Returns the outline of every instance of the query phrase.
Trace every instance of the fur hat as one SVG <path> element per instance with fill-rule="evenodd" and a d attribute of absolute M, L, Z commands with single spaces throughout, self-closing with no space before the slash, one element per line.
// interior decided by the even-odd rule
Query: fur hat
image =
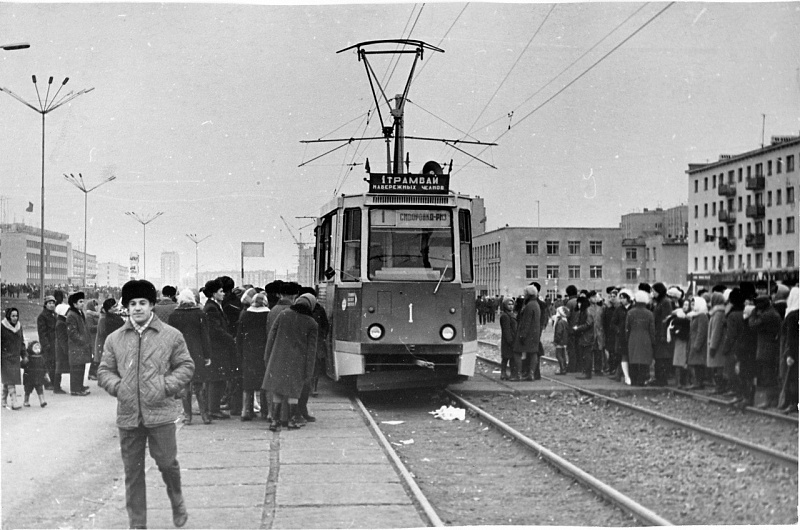
<path fill-rule="evenodd" d="M 728 297 L 728 302 L 735 306 L 743 306 L 746 299 L 740 288 L 735 288 L 731 290 L 731 291 Z"/>
<path fill-rule="evenodd" d="M 113 298 L 108 298 L 104 301 L 102 305 L 102 309 L 106 312 L 110 311 L 113 307 L 115 307 L 117 303 L 116 299 L 112 297 Z"/>
<path fill-rule="evenodd" d="M 575 296 L 579 293 L 576 286 L 572 285 L 568 285 L 566 288 L 566 293 L 568 297 Z"/>
<path fill-rule="evenodd" d="M 634 297 L 635 302 L 638 303 L 646 304 L 649 302 L 650 298 L 649 293 L 646 291 L 640 289 L 635 292 Z"/>
<path fill-rule="evenodd" d="M 77 291 L 79 292 L 72 293 L 68 298 L 68 303 L 70 307 L 75 306 L 75 305 L 79 300 L 84 299 L 85 299 L 85 294 L 81 291 Z"/>
<path fill-rule="evenodd" d="M 189 288 L 184 288 L 179 294 L 177 298 L 178 305 L 184 305 L 182 304 L 191 305 L 196 305 L 196 300 L 194 292 Z"/>
<path fill-rule="evenodd" d="M 168 297 L 172 297 L 176 295 L 177 291 L 176 287 L 168 285 L 166 285 L 162 288 L 161 292 L 163 296 Z"/>
<path fill-rule="evenodd" d="M 605 289 L 606 294 L 611 294 L 615 291 L 619 292 L 620 290 L 618 287 L 614 286 L 610 286 Z"/>
<path fill-rule="evenodd" d="M 658 283 L 653 284 L 652 289 L 654 291 L 658 294 L 659 297 L 664 297 L 667 293 L 667 289 L 665 285 L 661 282 L 656 282 Z"/>
<path fill-rule="evenodd" d="M 49 295 L 44 298 L 43 306 L 44 305 L 48 304 L 47 303 L 52 301 L 52 302 L 56 303 L 56 300 L 54 296 L 50 295 Z"/>
<path fill-rule="evenodd" d="M 280 287 L 279 294 L 286 296 L 290 296 L 299 294 L 300 286 L 297 282 L 282 282 Z"/>
<path fill-rule="evenodd" d="M 725 284 L 716 284 L 712 289 L 712 293 L 714 292 L 718 292 L 723 293 L 727 288 Z"/>
<path fill-rule="evenodd" d="M 217 278 L 220 282 L 225 294 L 227 294 L 233 291 L 235 284 L 234 280 L 228 276 L 221 276 Z"/>
<path fill-rule="evenodd" d="M 214 279 L 206 282 L 204 286 L 203 290 L 202 290 L 206 297 L 212 298 L 214 294 L 221 289 L 223 289 L 223 285 L 219 279 Z"/>
<path fill-rule="evenodd" d="M 530 296 L 537 297 L 539 292 L 535 285 L 529 285 L 525 287 L 524 292 L 525 296 Z"/>
<path fill-rule="evenodd" d="M 243 292 L 242 296 L 241 294 L 241 299 L 240 299 L 243 304 L 251 304 L 255 295 L 257 294 L 257 292 L 254 287 L 253 289 L 252 287 Z"/>
<path fill-rule="evenodd" d="M 541 292 L 541 286 L 539 282 L 534 281 L 529 284 L 535 286 L 537 290 L 537 292 Z"/>
<path fill-rule="evenodd" d="M 675 286 L 671 286 L 666 292 L 666 296 L 673 298 L 679 298 L 677 299 L 683 298 L 684 293 L 683 292 L 679 287 Z"/>
<path fill-rule="evenodd" d="M 638 290 L 643 291 L 649 294 L 650 293 L 652 292 L 651 286 L 648 283 L 644 282 L 640 282 L 638 286 Z"/>
<path fill-rule="evenodd" d="M 762 310 L 768 308 L 771 304 L 770 297 L 767 295 L 761 295 L 756 297 L 755 303 L 755 307 Z"/>
<path fill-rule="evenodd" d="M 153 284 L 146 280 L 132 280 L 123 285 L 121 293 L 122 303 L 124 307 L 128 306 L 131 300 L 139 298 L 147 299 L 152 304 L 156 304 L 157 300 L 157 291 Z"/>
<path fill-rule="evenodd" d="M 316 298 L 313 294 L 305 293 L 307 294 L 300 295 L 295 302 L 295 304 L 303 305 L 307 305 L 309 309 L 313 310 L 317 302 Z"/>
<path fill-rule="evenodd" d="M 745 300 L 754 300 L 757 294 L 755 284 L 752 282 L 741 282 L 739 287 L 742 294 Z"/>
<path fill-rule="evenodd" d="M 281 286 L 284 282 L 281 280 L 275 280 L 265 285 L 264 289 L 266 293 L 271 294 L 279 294 Z"/>

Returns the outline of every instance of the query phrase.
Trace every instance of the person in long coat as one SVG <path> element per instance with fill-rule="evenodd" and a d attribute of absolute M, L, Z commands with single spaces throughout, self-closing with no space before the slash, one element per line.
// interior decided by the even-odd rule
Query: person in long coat
<path fill-rule="evenodd" d="M 757 337 L 754 332 L 750 332 L 749 327 L 744 319 L 745 297 L 740 288 L 734 288 L 729 294 L 726 310 L 725 329 L 722 348 L 720 353 L 727 358 L 732 358 L 735 362 L 733 375 L 735 379 L 737 401 L 741 407 L 752 406 L 755 389 L 753 382 L 755 375 L 755 352 L 757 345 Z"/>
<path fill-rule="evenodd" d="M 84 376 L 86 369 L 86 364 L 92 361 L 92 344 L 87 326 L 83 309 L 85 301 L 84 292 L 76 292 L 69 296 L 68 301 L 70 307 L 66 316 L 66 321 L 68 336 L 68 351 L 70 370 L 70 395 L 75 396 L 86 396 L 90 393 L 84 383 Z"/>
<path fill-rule="evenodd" d="M 631 367 L 631 383 L 636 386 L 642 386 L 649 377 L 649 367 L 653 360 L 653 352 L 655 341 L 655 328 L 654 315 L 647 307 L 649 300 L 649 294 L 639 289 L 634 296 L 635 305 L 627 312 L 625 329 L 628 340 L 628 354 Z"/>
<path fill-rule="evenodd" d="M 90 360 L 89 374 L 88 379 L 91 380 L 96 380 L 96 371 L 99 364 L 99 360 L 95 364 L 94 356 L 96 340 L 100 314 L 97 309 L 97 301 L 92 299 L 85 303 L 84 315 L 87 329 L 89 334 L 92 358 Z"/>
<path fill-rule="evenodd" d="M 45 382 L 45 389 L 52 389 L 53 382 L 55 379 L 55 339 L 56 317 L 55 309 L 56 305 L 55 296 L 49 295 L 44 298 L 44 307 L 37 319 L 37 329 L 41 351 L 45 364 L 49 380 Z"/>
<path fill-rule="evenodd" d="M 539 343 L 541 339 L 541 310 L 538 300 L 538 289 L 533 285 L 527 285 L 524 290 L 525 298 L 525 303 L 518 316 L 518 326 L 513 348 L 514 352 L 519 353 L 522 359 L 521 380 L 526 381 L 533 381 L 532 369 L 535 369 L 539 351 Z"/>
<path fill-rule="evenodd" d="M 694 390 L 704 388 L 703 380 L 707 354 L 708 330 L 708 313 L 706 301 L 703 297 L 695 296 L 692 303 L 692 309 L 688 316 L 691 319 L 690 324 L 689 347 L 687 362 L 693 380 L 692 385 L 687 389 Z"/>
<path fill-rule="evenodd" d="M 208 298 L 203 308 L 206 318 L 212 350 L 209 378 L 209 408 L 211 417 L 218 419 L 229 419 L 230 415 L 220 409 L 221 400 L 225 391 L 226 381 L 230 378 L 231 368 L 231 359 L 235 357 L 235 339 L 228 331 L 228 322 L 221 305 L 225 295 L 220 281 L 216 279 L 207 282 L 204 287 L 204 293 Z"/>
<path fill-rule="evenodd" d="M 670 375 L 673 356 L 672 344 L 667 341 L 667 325 L 665 321 L 675 308 L 672 300 L 667 294 L 667 288 L 663 283 L 658 282 L 652 285 L 653 296 L 652 300 L 653 306 L 653 313 L 655 328 L 655 340 L 653 353 L 653 357 L 655 361 L 654 378 L 649 383 L 659 386 L 666 386 Z"/>
<path fill-rule="evenodd" d="M 67 393 L 61 387 L 61 383 L 62 375 L 70 373 L 69 357 L 68 353 L 69 349 L 69 341 L 66 320 L 66 315 L 69 309 L 68 304 L 60 304 L 55 307 L 56 316 L 55 339 L 55 376 L 53 380 L 53 394 L 63 394 Z"/>
<path fill-rule="evenodd" d="M 577 300 L 577 307 L 578 315 L 576 324 L 572 329 L 573 334 L 576 338 L 576 344 L 578 351 L 578 357 L 581 363 L 582 374 L 575 377 L 578 379 L 591 379 L 592 375 L 593 357 L 592 353 L 595 342 L 595 313 L 591 308 L 591 302 L 588 297 L 582 293 Z"/>
<path fill-rule="evenodd" d="M 564 305 L 557 307 L 554 328 L 553 343 L 555 347 L 556 358 L 559 364 L 559 369 L 554 375 L 565 375 L 567 371 L 566 353 L 569 336 L 568 317 L 568 310 Z"/>
<path fill-rule="evenodd" d="M 500 321 L 501 337 L 501 380 L 520 381 L 521 357 L 513 351 L 513 345 L 517 329 L 517 322 L 514 312 L 514 299 L 510 297 L 505 297 L 501 305 Z M 510 364 L 510 377 L 507 371 Z"/>
<path fill-rule="evenodd" d="M 716 389 L 711 393 L 717 395 L 722 394 L 727 391 L 727 382 L 724 375 L 725 358 L 719 354 L 724 336 L 725 314 L 725 302 L 724 295 L 720 292 L 713 292 L 711 296 L 711 307 L 709 313 L 709 317 L 707 351 L 706 365 L 708 369 L 713 371 L 713 378 Z"/>
<path fill-rule="evenodd" d="M 749 328 L 756 331 L 757 335 L 756 361 L 757 365 L 757 389 L 765 395 L 764 402 L 757 404 L 758 408 L 764 409 L 777 406 L 779 390 L 778 385 L 778 366 L 780 354 L 779 345 L 779 338 L 782 321 L 781 317 L 772 305 L 769 297 L 765 295 L 755 298 L 755 308 L 747 320 Z"/>
<path fill-rule="evenodd" d="M 267 297 L 265 293 L 255 293 L 250 304 L 238 320 L 236 344 L 241 360 L 242 385 L 243 391 L 243 403 L 241 417 L 242 421 L 249 421 L 256 417 L 254 409 L 255 392 L 261 392 L 260 401 L 266 409 L 266 393 L 261 389 L 266 369 L 263 355 L 267 342 L 267 321 L 270 310 L 267 306 Z M 262 415 L 266 417 L 266 410 Z"/>
<path fill-rule="evenodd" d="M 675 309 L 667 319 L 669 337 L 673 350 L 673 365 L 676 375 L 676 386 L 681 389 L 687 387 L 688 375 L 688 358 L 691 320 L 687 315 L 691 310 L 691 302 L 688 300 L 684 300 L 680 308 Z"/>
<path fill-rule="evenodd" d="M 177 299 L 177 306 L 170 312 L 168 324 L 180 331 L 185 339 L 191 357 L 195 367 L 190 384 L 188 384 L 183 398 L 184 418 L 184 423 L 188 425 L 192 424 L 192 394 L 196 396 L 202 420 L 205 425 L 212 423 L 211 413 L 209 407 L 209 393 L 208 382 L 214 380 L 215 372 L 212 365 L 212 346 L 207 323 L 207 314 L 195 303 L 195 296 L 191 289 L 183 289 Z"/>
<path fill-rule="evenodd" d="M 93 352 L 93 362 L 99 363 L 102 358 L 104 344 L 107 337 L 112 333 L 124 325 L 125 320 L 115 309 L 117 302 L 115 298 L 108 298 L 103 303 L 99 315 L 98 323 Z"/>
<path fill-rule="evenodd" d="M 612 325 L 616 339 L 616 344 L 615 349 L 619 363 L 617 372 L 610 377 L 618 382 L 624 377 L 624 383 L 630 386 L 632 383 L 630 376 L 630 358 L 628 352 L 628 336 L 626 330 L 627 313 L 632 305 L 633 299 L 633 293 L 627 289 L 621 289 L 618 295 L 619 302 L 614 311 L 612 321 Z"/>
<path fill-rule="evenodd" d="M 292 429 L 300 427 L 294 420 L 294 409 L 305 384 L 313 375 L 313 367 L 317 341 L 318 327 L 312 316 L 313 308 L 317 300 L 312 294 L 304 294 L 299 296 L 290 308 L 281 312 L 270 328 L 267 341 L 266 349 L 269 360 L 266 367 L 266 373 L 261 388 L 273 394 L 273 407 L 280 403 L 280 413 L 273 409 L 270 430 L 277 431 L 282 426 Z"/>
<path fill-rule="evenodd" d="M 21 365 L 26 357 L 26 351 L 23 333 L 19 319 L 19 310 L 13 307 L 6 309 L 4 319 L 0 323 L 0 353 L 2 361 L 0 368 L 3 388 L 2 399 L 2 406 L 12 410 L 19 410 L 22 406 L 17 402 L 16 393 L 16 385 L 22 384 L 21 371 Z"/>
<path fill-rule="evenodd" d="M 790 292 L 787 301 L 786 313 L 781 326 L 781 362 L 786 365 L 782 382 L 782 390 L 780 396 L 779 407 L 783 413 L 787 414 L 797 412 L 798 408 L 798 342 L 800 338 L 800 327 L 798 323 L 798 316 L 800 308 L 800 291 L 797 287 L 793 287 Z"/>

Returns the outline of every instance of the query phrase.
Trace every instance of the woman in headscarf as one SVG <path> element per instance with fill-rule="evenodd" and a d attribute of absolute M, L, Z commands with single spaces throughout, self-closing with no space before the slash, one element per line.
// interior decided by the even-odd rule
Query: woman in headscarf
<path fill-rule="evenodd" d="M 669 340 L 673 347 L 673 365 L 676 377 L 676 386 L 681 389 L 687 387 L 688 373 L 688 357 L 690 333 L 690 320 L 687 314 L 691 309 L 691 302 L 688 300 L 684 300 L 681 306 L 673 311 L 667 319 L 668 326 Z"/>
<path fill-rule="evenodd" d="M 273 405 L 272 420 L 268 429 L 275 431 L 280 430 L 281 426 L 293 429 L 301 427 L 294 419 L 297 402 L 306 383 L 313 375 L 313 367 L 316 353 L 318 326 L 311 315 L 317 299 L 311 294 L 301 294 L 288 309 L 281 312 L 270 328 L 265 350 L 268 361 L 262 388 L 273 394 Z M 274 407 L 280 405 L 280 420 Z"/>
<path fill-rule="evenodd" d="M 798 315 L 800 308 L 800 291 L 797 287 L 793 287 L 789 294 L 787 302 L 786 313 L 781 326 L 781 343 L 782 347 L 781 362 L 786 365 L 779 405 L 783 413 L 790 413 L 797 412 L 798 402 L 798 342 L 800 331 L 798 324 Z"/>
<path fill-rule="evenodd" d="M 187 386 L 183 400 L 184 412 L 184 423 L 188 425 L 192 424 L 192 394 L 196 395 L 203 423 L 208 424 L 212 423 L 208 398 L 208 383 L 212 369 L 210 368 L 212 353 L 206 313 L 195 303 L 195 295 L 191 289 L 186 288 L 181 291 L 177 299 L 178 306 L 170 314 L 168 324 L 181 331 L 187 344 L 188 349 L 194 363 L 195 368 L 191 381 Z"/>
<path fill-rule="evenodd" d="M 708 311 L 706 302 L 704 297 L 698 296 L 693 297 L 691 312 L 687 316 L 691 319 L 689 341 L 689 349 L 687 361 L 692 379 L 692 385 L 687 388 L 690 390 L 704 389 L 703 381 L 707 354 L 708 330 Z"/>
<path fill-rule="evenodd" d="M 725 358 L 719 352 L 721 348 L 724 335 L 725 317 L 725 299 L 723 293 L 719 292 L 713 292 L 711 296 L 711 308 L 709 312 L 708 337 L 706 365 L 708 369 L 713 371 L 713 377 L 715 389 L 711 394 L 720 395 L 727 391 L 728 386 L 724 374 Z"/>
<path fill-rule="evenodd" d="M 501 380 L 520 381 L 521 356 L 515 354 L 513 350 L 513 345 L 517 329 L 517 321 L 514 312 L 515 302 L 513 297 L 505 297 L 501 305 L 500 323 L 501 333 Z M 510 377 L 507 371 L 510 363 Z"/>
<path fill-rule="evenodd" d="M 0 323 L 0 346 L 2 362 L 0 369 L 2 376 L 2 406 L 12 410 L 19 410 L 22 406 L 17 402 L 16 391 L 16 385 L 22 384 L 21 371 L 21 365 L 26 356 L 25 344 L 23 334 L 19 320 L 19 312 L 17 308 L 11 307 L 5 311 L 5 316 Z"/>
<path fill-rule="evenodd" d="M 241 421 L 250 421 L 256 417 L 254 409 L 255 392 L 260 392 L 260 403 L 266 406 L 266 394 L 261 388 L 265 373 L 264 352 L 267 341 L 267 320 L 269 313 L 266 293 L 256 293 L 254 289 L 249 289 L 245 293 L 245 297 L 249 297 L 249 301 L 242 300 L 243 304 L 247 304 L 247 308 L 243 311 L 237 325 L 237 334 L 236 343 L 241 363 L 243 383 L 243 405 L 241 417 Z"/>
<path fill-rule="evenodd" d="M 628 352 L 631 368 L 631 381 L 634 386 L 642 386 L 649 378 L 649 367 L 653 360 L 653 355 L 655 340 L 655 324 L 653 314 L 647 307 L 651 297 L 646 291 L 638 290 L 634 296 L 635 305 L 627 313 L 625 330 L 628 340 Z"/>

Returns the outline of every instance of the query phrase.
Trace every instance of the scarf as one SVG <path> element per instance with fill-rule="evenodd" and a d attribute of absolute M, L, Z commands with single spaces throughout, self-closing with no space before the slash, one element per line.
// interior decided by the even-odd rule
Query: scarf
<path fill-rule="evenodd" d="M 16 325 L 12 327 L 9 321 L 5 318 L 3 318 L 1 324 L 2 322 L 2 326 L 8 329 L 14 333 L 19 333 L 21 329 L 21 326 L 19 320 Z"/>

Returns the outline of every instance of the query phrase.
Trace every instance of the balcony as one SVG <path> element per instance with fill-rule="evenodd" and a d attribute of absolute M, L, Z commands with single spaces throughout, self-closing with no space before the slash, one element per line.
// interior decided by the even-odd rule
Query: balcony
<path fill-rule="evenodd" d="M 726 197 L 732 197 L 736 196 L 736 186 L 732 182 L 728 184 L 720 184 L 718 187 L 718 195 Z"/>
<path fill-rule="evenodd" d="M 732 238 L 720 237 L 718 240 L 718 249 L 725 251 L 736 251 L 736 240 Z"/>
<path fill-rule="evenodd" d="M 748 247 L 755 248 L 753 249 L 763 248 L 765 244 L 765 234 L 761 233 L 755 234 L 746 234 L 745 245 Z"/>
<path fill-rule="evenodd" d="M 736 215 L 734 211 L 722 210 L 718 210 L 718 218 L 719 222 L 727 223 L 730 224 L 735 223 L 736 219 Z"/>
<path fill-rule="evenodd" d="M 764 218 L 765 214 L 765 206 L 762 204 L 758 204 L 756 205 L 748 205 L 746 208 L 746 216 L 750 218 L 756 219 L 760 219 Z"/>
<path fill-rule="evenodd" d="M 746 190 L 759 191 L 764 190 L 765 186 L 765 176 L 758 176 L 746 178 Z"/>

